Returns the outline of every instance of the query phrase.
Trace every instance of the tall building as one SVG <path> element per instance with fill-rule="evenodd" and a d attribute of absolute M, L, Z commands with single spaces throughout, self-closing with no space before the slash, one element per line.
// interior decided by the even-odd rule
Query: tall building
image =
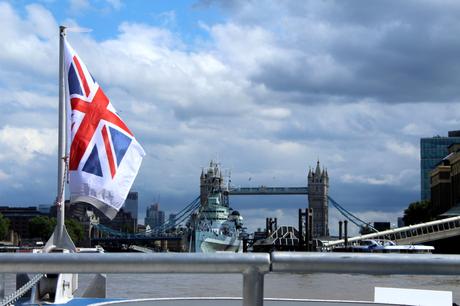
<path fill-rule="evenodd" d="M 124 204 L 123 208 L 125 212 L 131 213 L 131 217 L 135 220 L 135 227 L 137 230 L 138 218 L 138 192 L 132 191 L 130 191 Z"/>
<path fill-rule="evenodd" d="M 170 215 L 169 213 L 168 224 L 169 224 L 168 229 L 173 229 L 174 227 L 175 222 L 176 220 L 177 214 L 171 213 Z"/>
<path fill-rule="evenodd" d="M 448 131 L 448 137 L 437 136 L 429 138 L 421 138 L 420 143 L 421 177 L 421 200 L 430 200 L 431 196 L 430 187 L 430 180 L 431 172 L 436 166 L 444 157 L 448 155 L 448 147 L 453 144 L 460 143 L 460 131 Z"/>
<path fill-rule="evenodd" d="M 164 211 L 161 211 L 158 203 L 156 203 L 146 208 L 148 209 L 146 211 L 145 223 L 146 227 L 148 224 L 152 230 L 165 223 L 165 215 Z"/>
<path fill-rule="evenodd" d="M 328 220 L 328 195 L 329 179 L 328 175 L 327 170 L 320 170 L 320 163 L 318 160 L 316 168 L 314 172 L 310 169 L 308 175 L 308 196 L 309 206 L 313 211 L 313 234 L 312 234 L 314 238 L 321 237 L 329 237 Z"/>

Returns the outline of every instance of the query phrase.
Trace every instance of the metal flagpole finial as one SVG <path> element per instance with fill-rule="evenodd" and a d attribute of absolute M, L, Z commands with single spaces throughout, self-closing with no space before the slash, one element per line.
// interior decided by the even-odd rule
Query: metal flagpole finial
<path fill-rule="evenodd" d="M 61 36 L 65 36 L 66 35 L 66 31 L 67 27 L 65 26 L 61 26 L 63 25 L 59 26 L 60 34 Z"/>

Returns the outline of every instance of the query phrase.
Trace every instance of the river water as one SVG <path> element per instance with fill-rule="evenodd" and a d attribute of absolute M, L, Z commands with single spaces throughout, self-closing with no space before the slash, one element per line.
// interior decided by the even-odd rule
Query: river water
<path fill-rule="evenodd" d="M 311 274 L 307 275 L 287 274 L 267 274 L 265 278 L 265 297 L 324 299 L 334 299 L 373 300 L 374 287 L 388 287 L 453 291 L 454 302 L 460 303 L 460 277 L 444 276 L 380 276 L 337 274 Z M 242 276 L 238 274 L 113 274 L 107 276 L 107 289 L 108 297 L 121 298 L 191 297 L 215 296 L 228 297 L 242 297 Z M 14 287 L 14 276 L 8 274 L 6 290 L 10 293 Z M 84 284 L 88 284 L 89 275 L 80 275 L 80 292 L 84 288 Z"/>

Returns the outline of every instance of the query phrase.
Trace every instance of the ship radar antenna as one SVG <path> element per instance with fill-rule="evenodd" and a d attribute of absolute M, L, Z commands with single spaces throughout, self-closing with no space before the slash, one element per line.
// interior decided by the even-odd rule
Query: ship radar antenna
<path fill-rule="evenodd" d="M 227 185 L 227 189 L 230 190 L 231 186 L 231 169 L 229 169 L 228 172 L 228 178 Z"/>

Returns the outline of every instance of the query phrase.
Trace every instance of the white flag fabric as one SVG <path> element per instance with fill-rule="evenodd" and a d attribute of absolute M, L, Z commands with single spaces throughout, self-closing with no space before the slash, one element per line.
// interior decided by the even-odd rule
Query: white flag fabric
<path fill-rule="evenodd" d="M 68 117 L 68 141 L 70 145 L 69 164 L 69 177 L 71 202 L 87 202 L 97 207 L 112 220 L 124 203 L 140 167 L 145 152 L 132 133 L 117 114 L 115 109 L 85 65 L 67 41 L 65 41 L 65 65 L 67 81 L 66 85 Z"/>

